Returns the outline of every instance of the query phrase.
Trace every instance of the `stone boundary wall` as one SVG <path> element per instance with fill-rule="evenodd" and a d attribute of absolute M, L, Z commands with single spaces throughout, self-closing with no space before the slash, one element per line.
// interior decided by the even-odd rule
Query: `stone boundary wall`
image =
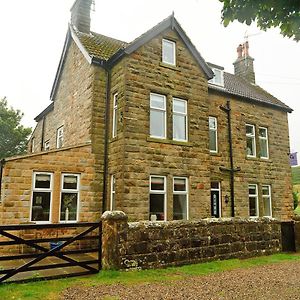
<path fill-rule="evenodd" d="M 104 269 L 117 269 L 140 268 L 144 269 L 195 263 L 213 260 L 235 258 L 244 258 L 281 252 L 281 223 L 276 220 L 266 218 L 256 219 L 250 219 L 230 218 L 221 220 L 213 219 L 194 221 L 146 222 L 127 223 L 128 218 L 123 212 L 117 211 L 112 212 L 105 212 L 102 217 L 102 261 Z"/>

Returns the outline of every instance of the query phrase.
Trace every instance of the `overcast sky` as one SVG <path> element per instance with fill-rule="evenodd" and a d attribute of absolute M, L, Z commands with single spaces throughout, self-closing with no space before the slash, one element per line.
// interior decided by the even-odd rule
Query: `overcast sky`
<path fill-rule="evenodd" d="M 177 19 L 205 60 L 225 67 L 226 72 L 233 72 L 232 64 L 236 57 L 236 49 L 239 43 L 243 43 L 246 30 L 249 36 L 250 54 L 255 60 L 256 83 L 262 87 L 295 110 L 289 117 L 291 150 L 300 152 L 300 44 L 290 39 L 283 38 L 276 29 L 261 33 L 254 25 L 250 27 L 236 22 L 225 28 L 220 24 L 222 4 L 217 0 L 114 0 L 107 1 L 96 0 L 96 10 L 92 15 L 92 30 L 109 36 L 129 42 L 168 16 L 174 11 Z M 70 9 L 74 0 L 0 0 L 0 36 L 1 40 L 0 55 L 0 97 L 6 96 L 10 105 L 24 112 L 23 123 L 27 126 L 35 127 L 33 118 L 41 112 L 50 103 L 49 96 L 59 61 L 70 17 Z"/>

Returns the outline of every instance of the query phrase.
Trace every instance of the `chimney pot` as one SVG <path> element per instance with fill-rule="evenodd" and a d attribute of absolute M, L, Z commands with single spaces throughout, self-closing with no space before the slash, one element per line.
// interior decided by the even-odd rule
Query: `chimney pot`
<path fill-rule="evenodd" d="M 237 52 L 238 56 L 235 62 L 233 63 L 234 67 L 234 74 L 243 78 L 249 82 L 255 84 L 255 76 L 253 63 L 254 59 L 249 55 L 249 44 L 247 40 L 245 43 L 241 44 L 237 47 Z"/>
<path fill-rule="evenodd" d="M 241 58 L 242 58 L 243 47 L 240 43 L 238 47 L 237 46 L 238 59 Z"/>

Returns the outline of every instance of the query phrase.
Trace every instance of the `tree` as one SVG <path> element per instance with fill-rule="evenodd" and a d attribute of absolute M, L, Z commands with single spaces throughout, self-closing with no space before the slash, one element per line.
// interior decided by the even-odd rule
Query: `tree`
<path fill-rule="evenodd" d="M 265 30 L 272 27 L 279 27 L 282 35 L 298 41 L 300 40 L 300 0 L 227 0 L 218 0 L 223 3 L 222 16 L 222 21 L 225 27 L 231 22 L 237 20 L 248 25 L 257 20 L 257 25 L 260 29 Z"/>
<path fill-rule="evenodd" d="M 23 154 L 25 153 L 28 140 L 28 138 L 31 132 L 31 128 L 27 128 L 20 124 L 20 122 L 23 116 L 23 113 L 8 106 L 6 98 L 2 98 L 4 99 L 0 99 L 0 159 L 15 155 Z"/>
<path fill-rule="evenodd" d="M 298 191 L 296 192 L 297 191 L 293 191 L 293 197 L 294 205 L 294 209 L 296 209 L 298 207 L 299 199 L 298 200 L 299 195 Z"/>

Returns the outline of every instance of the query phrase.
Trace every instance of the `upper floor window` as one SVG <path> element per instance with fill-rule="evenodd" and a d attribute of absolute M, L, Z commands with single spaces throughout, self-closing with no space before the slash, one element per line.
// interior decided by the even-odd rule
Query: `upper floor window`
<path fill-rule="evenodd" d="M 256 157 L 256 150 L 255 133 L 255 126 L 250 124 L 246 124 L 246 141 L 247 153 L 247 157 Z"/>
<path fill-rule="evenodd" d="M 257 184 L 250 184 L 248 188 L 249 190 L 249 216 L 252 217 L 257 217 L 259 216 L 258 199 L 258 191 Z"/>
<path fill-rule="evenodd" d="M 45 141 L 44 145 L 44 149 L 45 151 L 49 151 L 50 149 L 50 141 L 48 140 L 46 141 Z"/>
<path fill-rule="evenodd" d="M 260 154 L 260 158 L 268 159 L 269 157 L 268 140 L 268 132 L 267 128 L 261 127 L 259 127 L 259 136 Z"/>
<path fill-rule="evenodd" d="M 78 211 L 79 189 L 79 174 L 63 174 L 62 177 L 61 195 L 60 216 L 60 221 L 66 221 L 64 222 L 73 221 L 77 221 L 78 217 Z"/>
<path fill-rule="evenodd" d="M 215 68 L 213 67 L 211 68 L 214 74 L 214 77 L 213 78 L 209 80 L 209 83 L 216 84 L 214 85 L 224 86 L 224 73 L 223 69 Z M 222 68 L 221 66 L 220 68 Z"/>
<path fill-rule="evenodd" d="M 166 96 L 152 93 L 150 95 L 150 136 L 152 137 L 165 139 L 166 137 Z"/>
<path fill-rule="evenodd" d="M 174 140 L 183 141 L 187 141 L 187 134 L 188 136 L 187 127 L 187 102 L 188 101 L 175 98 L 173 98 L 173 138 Z"/>
<path fill-rule="evenodd" d="M 165 39 L 163 39 L 162 42 L 162 62 L 167 64 L 175 66 L 176 64 L 176 43 L 172 41 Z"/>
<path fill-rule="evenodd" d="M 209 146 L 210 152 L 215 153 L 217 153 L 218 149 L 217 142 L 217 118 L 215 117 L 211 117 L 210 115 L 209 120 Z"/>
<path fill-rule="evenodd" d="M 34 153 L 35 149 L 35 140 L 34 136 L 31 140 L 31 152 Z"/>
<path fill-rule="evenodd" d="M 115 93 L 113 96 L 113 117 L 112 132 L 112 136 L 113 138 L 117 136 L 117 119 L 118 121 L 117 117 L 118 103 L 118 93 Z"/>
<path fill-rule="evenodd" d="M 63 146 L 63 142 L 64 136 L 63 126 L 62 126 L 57 129 L 56 140 L 56 146 L 57 148 L 61 148 Z"/>
<path fill-rule="evenodd" d="M 31 206 L 31 221 L 42 222 L 49 222 L 50 220 L 51 201 L 52 197 L 52 181 L 53 173 L 37 172 L 33 174 L 33 188 Z"/>

